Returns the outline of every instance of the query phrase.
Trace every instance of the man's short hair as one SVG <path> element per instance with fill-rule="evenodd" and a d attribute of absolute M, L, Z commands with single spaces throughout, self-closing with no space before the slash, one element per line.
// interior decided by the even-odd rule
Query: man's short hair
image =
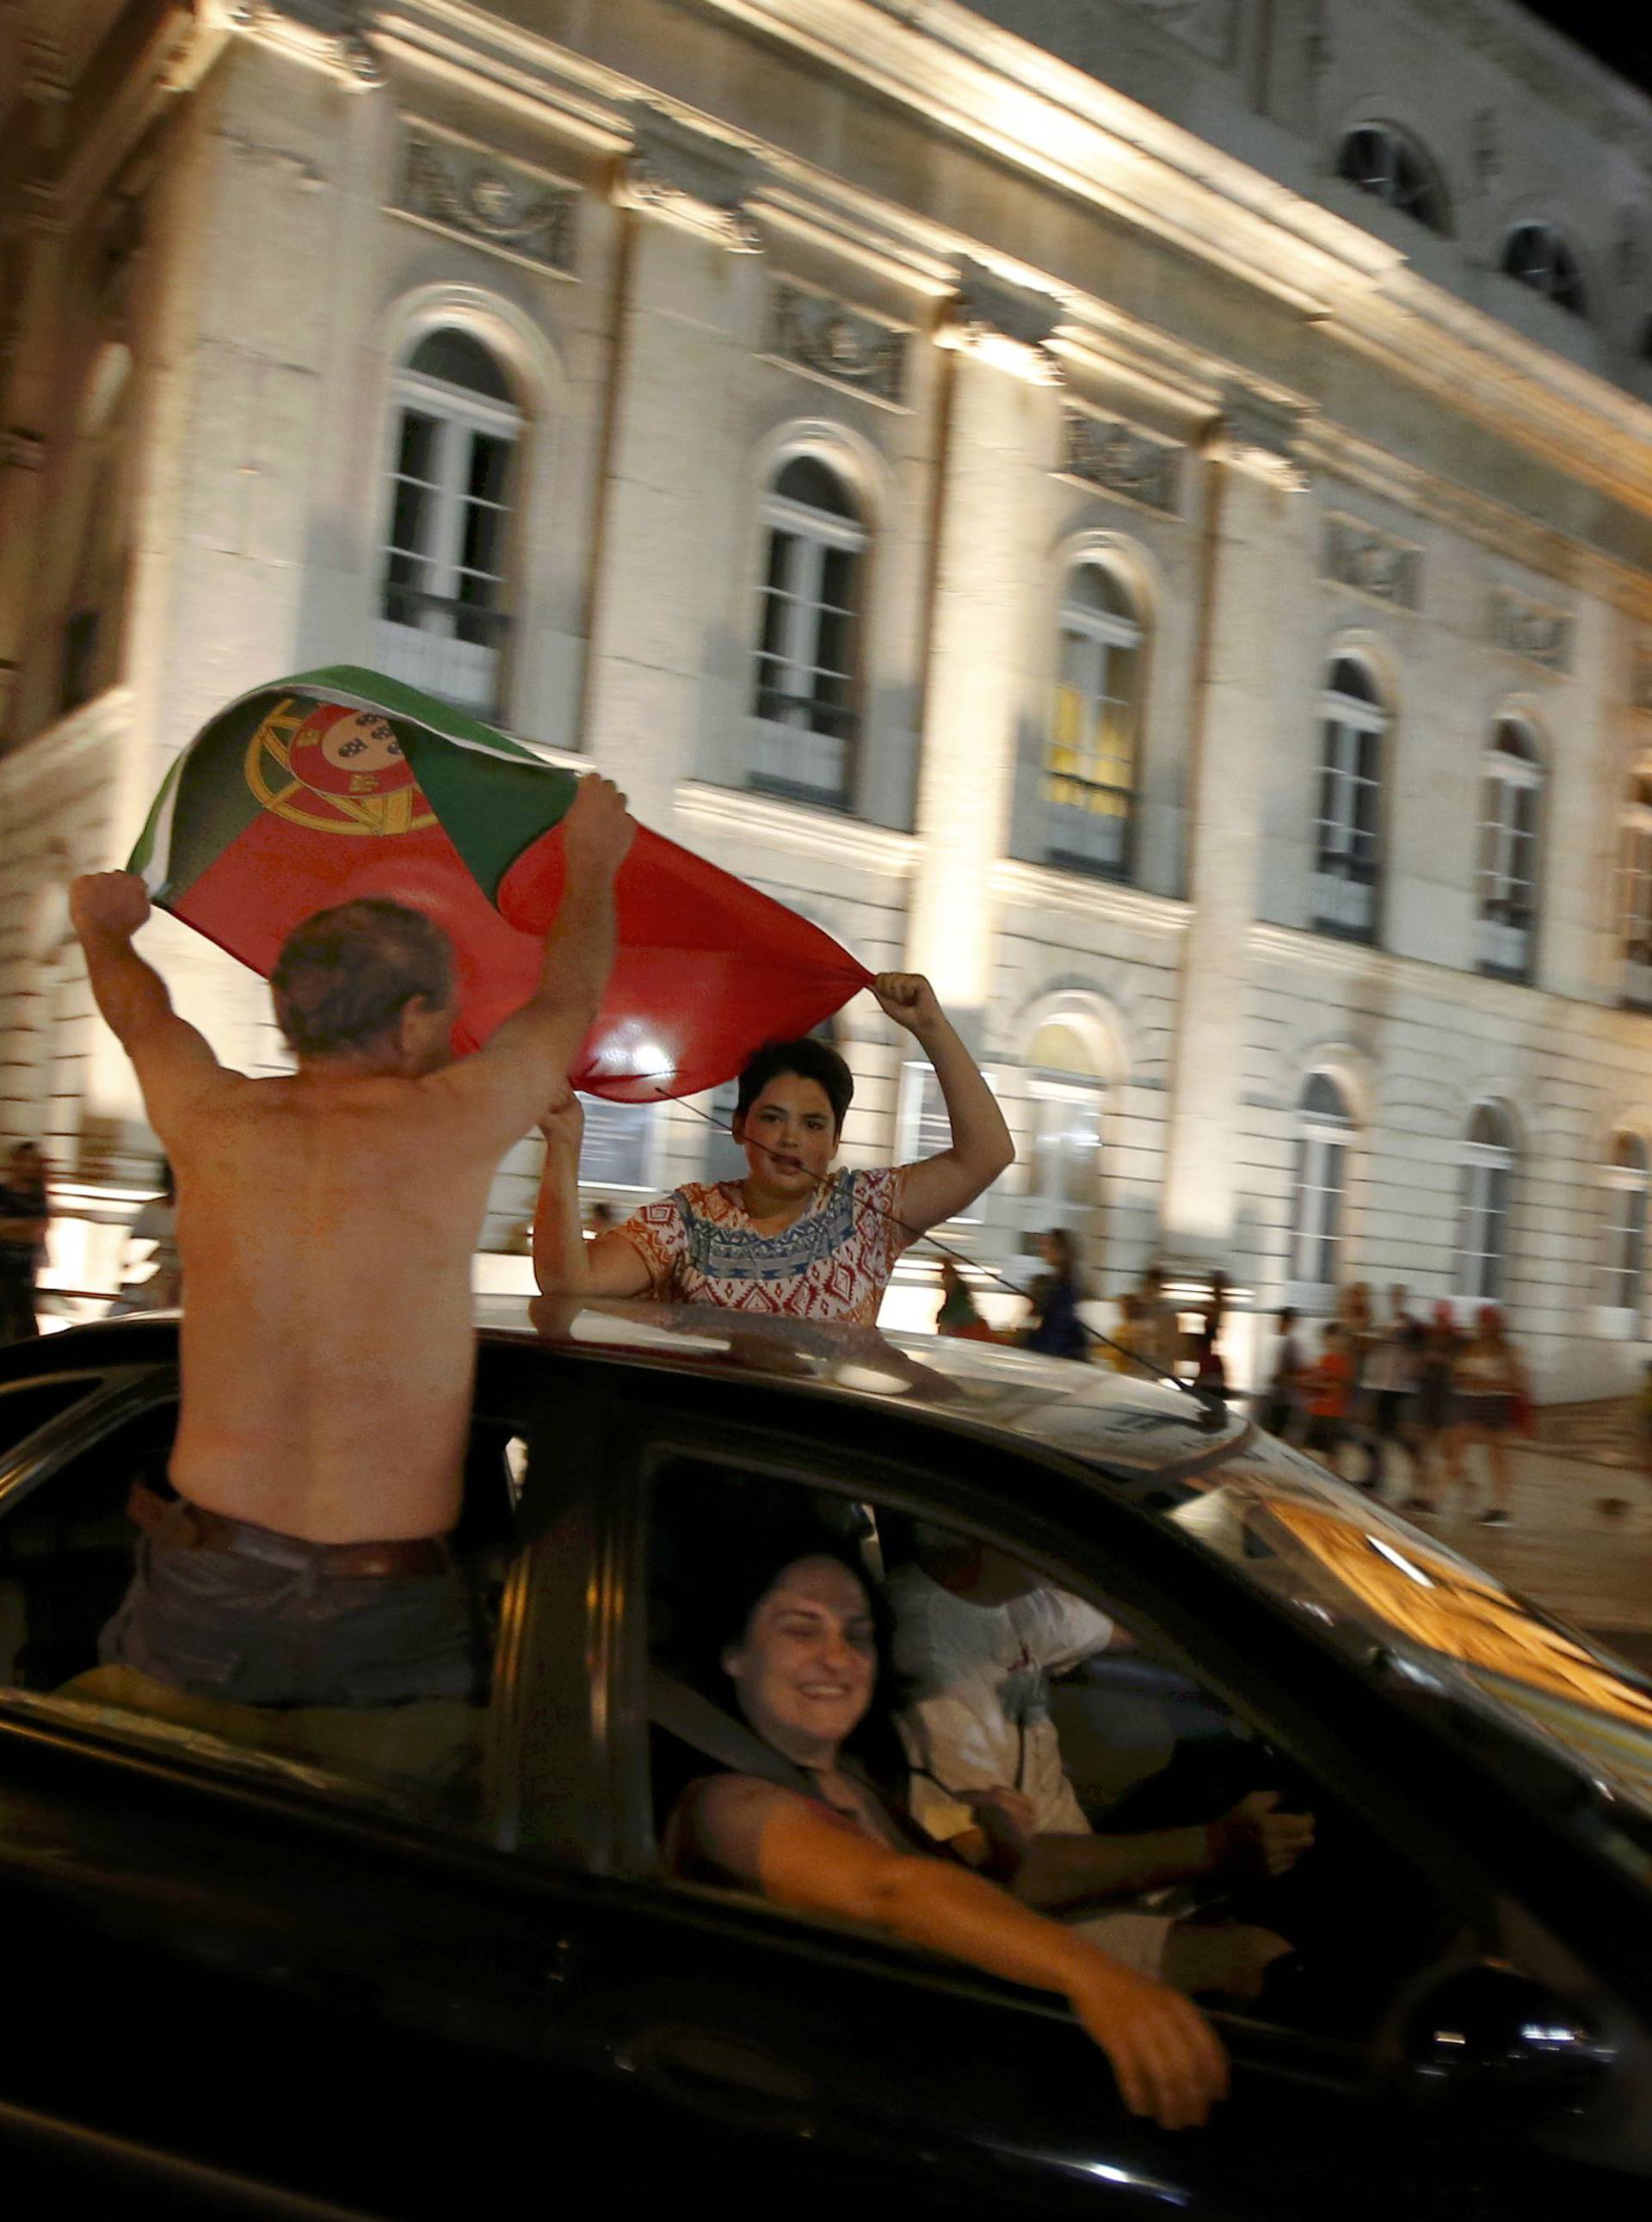
<path fill-rule="evenodd" d="M 846 1060 L 830 1045 L 812 1037 L 767 1044 L 756 1052 L 740 1076 L 735 1117 L 742 1120 L 769 1083 L 787 1073 L 817 1083 L 827 1095 L 833 1114 L 835 1137 L 840 1134 L 854 1092 L 853 1076 Z"/>
<path fill-rule="evenodd" d="M 277 1021 L 289 1045 L 299 1058 L 334 1055 L 369 1049 L 389 1033 L 409 1002 L 422 996 L 438 1007 L 451 999 L 454 983 L 454 950 L 446 932 L 423 913 L 388 898 L 360 898 L 318 913 L 293 930 L 281 951 L 270 978 Z"/>

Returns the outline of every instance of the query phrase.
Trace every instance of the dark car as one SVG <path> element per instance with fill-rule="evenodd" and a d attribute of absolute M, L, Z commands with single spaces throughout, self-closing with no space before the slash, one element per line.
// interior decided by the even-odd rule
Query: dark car
<path fill-rule="evenodd" d="M 16 2212 L 27 2189 L 91 2190 L 169 2213 L 446 2216 L 485 2206 L 631 2213 L 637 2200 L 833 2212 L 1504 2218 L 1535 2211 L 1644 2215 L 1652 2183 L 1652 1690 L 1630 1670 L 1286 1449 L 1173 1390 L 995 1347 L 655 1306 L 482 1307 L 473 1429 L 456 1546 L 493 1647 L 490 1702 L 434 1718 L 291 1715 L 180 1700 L 168 1720 L 128 1710 L 96 1645 L 160 1499 L 177 1398 L 175 1321 L 127 1319 L 0 1352 L 0 2178 Z M 1302 1865 L 1295 1958 L 1259 2005 L 1215 2016 L 1235 2062 L 1234 2092 L 1207 2129 L 1169 2133 L 1125 2112 L 1101 2055 L 1059 2004 L 880 1937 L 668 1878 L 657 1852 L 671 1786 L 716 1763 L 678 1711 L 705 1570 L 779 1503 L 885 1541 L 913 1516 L 994 1542 L 1107 1610 L 1136 1641 L 1083 1667 L 1058 1696 L 1068 1771 L 1100 1810 L 1133 1783 L 1274 1787 L 1317 1815 L 1319 1842 Z"/>

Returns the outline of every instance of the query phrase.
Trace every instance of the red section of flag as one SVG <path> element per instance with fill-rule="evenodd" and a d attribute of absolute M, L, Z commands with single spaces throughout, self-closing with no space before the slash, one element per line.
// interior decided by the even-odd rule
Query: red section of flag
<path fill-rule="evenodd" d="M 802 1035 L 842 1006 L 871 976 L 827 935 L 789 909 L 658 835 L 640 828 L 617 882 L 620 946 L 608 993 L 571 1077 L 579 1089 L 621 1101 L 645 1102 L 700 1092 L 730 1078 L 764 1040 Z M 266 977 L 288 933 L 315 912 L 362 895 L 391 896 L 422 911 L 446 928 L 456 948 L 461 996 L 454 1048 L 472 1051 L 532 994 L 539 978 L 543 937 L 560 898 L 563 866 L 560 830 L 546 834 L 510 868 L 493 907 L 438 824 L 375 837 L 341 837 L 265 809 L 170 906 L 188 923 Z"/>

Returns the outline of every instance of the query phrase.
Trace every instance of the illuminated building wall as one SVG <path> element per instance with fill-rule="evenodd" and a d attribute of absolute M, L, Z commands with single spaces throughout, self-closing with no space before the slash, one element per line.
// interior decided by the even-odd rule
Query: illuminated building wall
<path fill-rule="evenodd" d="M 100 1286 L 154 1156 L 120 1058 L 92 1021 L 58 893 L 68 871 L 122 855 L 171 753 L 223 699 L 277 673 L 336 660 L 377 663 L 479 707 L 554 756 L 613 772 L 648 820 L 801 907 L 873 963 L 929 970 L 995 1073 L 1023 1161 L 958 1239 L 1017 1272 L 1039 1227 L 1072 1223 L 1110 1295 L 1154 1258 L 1229 1271 L 1261 1302 L 1323 1303 L 1330 1277 L 1405 1278 L 1420 1297 L 1500 1290 L 1552 1395 L 1621 1385 L 1646 1349 L 1643 1224 L 1652 1146 L 1652 367 L 1647 361 L 1652 104 L 1496 0 L 1435 10 L 1400 0 L 1096 0 L 892 9 L 865 0 L 529 0 L 484 10 L 431 0 L 34 2 L 0 14 L 0 83 L 16 82 L 0 175 L 0 1126 L 47 1142 L 81 1230 L 68 1279 Z M 859 1083 L 846 1153 L 882 1159 L 935 1133 L 923 1074 L 864 998 L 840 1025 Z M 260 992 L 165 925 L 153 939 L 182 1006 L 232 1058 L 279 1064 Z M 704 1122 L 673 1111 L 601 1120 L 591 1167 L 612 1194 L 652 1191 L 713 1162 Z M 519 1242 L 537 1146 L 523 1145 L 497 1185 L 489 1246 Z"/>

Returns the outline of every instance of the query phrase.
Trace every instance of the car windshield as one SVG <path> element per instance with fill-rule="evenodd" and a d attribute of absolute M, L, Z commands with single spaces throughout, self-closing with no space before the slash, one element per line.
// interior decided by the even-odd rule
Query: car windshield
<path fill-rule="evenodd" d="M 1379 1505 L 1334 1482 L 1303 1457 L 1264 1437 L 1202 1475 L 1176 1485 L 1181 1502 L 1168 1516 L 1178 1527 L 1230 1563 L 1247 1581 L 1324 1625 L 1361 1641 L 1372 1663 L 1419 1695 L 1442 1701 L 1465 1717 L 1511 1731 L 1517 1743 L 1563 1760 L 1568 1773 L 1597 1788 L 1596 1811 L 1617 1812 L 1636 1848 L 1629 1863 L 1652 1885 L 1652 1685 L 1630 1666 L 1508 1590 L 1473 1563 L 1392 1517 Z"/>

